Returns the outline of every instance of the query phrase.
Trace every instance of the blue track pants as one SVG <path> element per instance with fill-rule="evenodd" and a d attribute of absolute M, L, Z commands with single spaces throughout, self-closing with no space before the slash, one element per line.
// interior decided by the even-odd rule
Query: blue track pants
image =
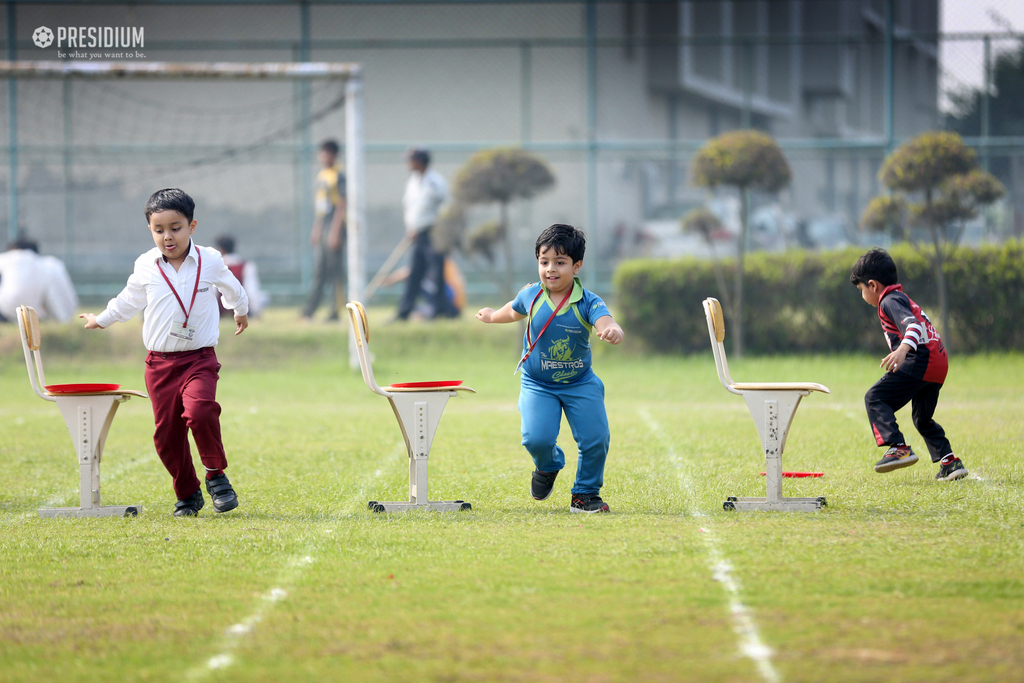
<path fill-rule="evenodd" d="M 564 411 L 579 451 L 577 472 L 572 494 L 598 494 L 603 484 L 603 473 L 610 442 L 609 428 L 604 402 L 604 384 L 591 370 L 583 378 L 575 383 L 554 385 L 535 381 L 524 373 L 521 380 L 521 391 L 518 404 L 521 415 L 522 443 L 530 454 L 537 469 L 543 472 L 559 471 L 565 467 L 564 451 L 556 444 L 561 422 L 561 416 Z"/>

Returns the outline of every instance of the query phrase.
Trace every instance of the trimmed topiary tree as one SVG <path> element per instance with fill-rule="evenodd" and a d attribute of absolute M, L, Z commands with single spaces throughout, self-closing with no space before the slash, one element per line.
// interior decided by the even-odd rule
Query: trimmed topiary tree
<path fill-rule="evenodd" d="M 501 242 L 503 246 L 505 269 L 502 285 L 507 298 L 512 296 L 512 272 L 513 256 L 508 214 L 508 206 L 514 200 L 531 198 L 553 186 L 556 180 L 548 165 L 538 156 L 517 148 L 499 148 L 479 151 L 470 157 L 456 175 L 454 182 L 454 194 L 457 201 L 465 205 L 499 203 L 501 229 L 491 226 L 484 230 L 470 232 L 476 249 L 492 258 L 495 244 L 491 243 L 485 249 L 481 246 L 488 236 Z"/>
<path fill-rule="evenodd" d="M 911 239 L 911 243 L 925 254 L 930 262 L 937 286 L 942 334 L 949 335 L 949 299 L 945 265 L 957 246 L 967 221 L 977 216 L 984 207 L 996 201 L 1006 193 L 1002 185 L 993 175 L 979 169 L 975 152 L 964 143 L 958 134 L 944 131 L 935 131 L 921 134 L 898 148 L 887 157 L 879 172 L 879 180 L 892 190 L 920 198 L 920 202 L 905 202 L 911 224 L 926 227 L 931 239 L 931 249 L 923 250 L 920 244 Z M 861 222 L 868 227 L 877 227 L 876 219 L 881 220 L 880 210 L 883 204 L 876 198 L 869 206 Z M 899 235 L 909 238 L 909 232 L 901 229 Z M 958 224 L 956 231 L 951 238 L 949 230 Z M 889 202 L 906 201 L 901 198 L 891 198 Z"/>
<path fill-rule="evenodd" d="M 859 223 L 862 230 L 867 232 L 888 234 L 895 241 L 905 239 L 905 221 L 907 210 L 907 203 L 903 195 L 882 195 L 872 199 L 862 215 Z"/>
<path fill-rule="evenodd" d="M 693 161 L 692 174 L 694 185 L 711 188 L 725 185 L 734 188 L 739 192 L 741 201 L 740 232 L 737 247 L 737 265 L 731 309 L 733 352 L 736 357 L 741 357 L 743 348 L 743 300 L 744 258 L 749 227 L 750 191 L 775 193 L 785 188 L 791 182 L 792 174 L 783 152 L 769 135 L 756 130 L 739 130 L 726 133 L 711 140 L 698 152 Z"/>

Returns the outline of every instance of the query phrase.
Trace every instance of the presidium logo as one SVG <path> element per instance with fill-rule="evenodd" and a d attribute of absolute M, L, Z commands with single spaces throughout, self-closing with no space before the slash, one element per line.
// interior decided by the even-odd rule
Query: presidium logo
<path fill-rule="evenodd" d="M 33 31 L 32 38 L 34 44 L 40 48 L 47 48 L 53 43 L 56 36 L 57 47 L 78 48 L 137 48 L 144 47 L 144 28 L 124 26 L 116 27 L 106 26 L 102 27 L 92 26 L 63 26 L 57 27 L 55 36 L 54 31 L 45 26 L 40 26 Z"/>
<path fill-rule="evenodd" d="M 41 26 L 36 28 L 32 35 L 32 39 L 35 45 L 40 48 L 45 48 L 50 46 L 54 39 L 54 35 L 51 29 L 45 26 Z"/>

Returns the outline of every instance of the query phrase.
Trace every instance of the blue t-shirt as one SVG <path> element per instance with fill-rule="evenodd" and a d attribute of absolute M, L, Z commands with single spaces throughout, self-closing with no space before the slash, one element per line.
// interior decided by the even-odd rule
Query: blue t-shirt
<path fill-rule="evenodd" d="M 554 384 L 567 384 L 580 380 L 590 368 L 592 359 L 589 339 L 594 323 L 601 317 L 611 314 L 601 298 L 584 288 L 578 278 L 574 278 L 574 285 L 569 300 L 564 304 L 538 341 L 533 352 L 523 366 L 523 371 L 536 381 Z M 540 283 L 534 283 L 523 288 L 512 302 L 512 308 L 518 313 L 530 316 L 530 336 L 535 340 L 559 303 L 552 301 Z M 523 354 L 529 347 L 524 334 Z M 528 311 L 532 303 L 533 308 L 532 315 Z"/>

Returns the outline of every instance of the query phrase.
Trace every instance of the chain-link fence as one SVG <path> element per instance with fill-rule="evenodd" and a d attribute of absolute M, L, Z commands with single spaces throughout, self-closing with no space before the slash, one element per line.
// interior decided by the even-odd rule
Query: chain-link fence
<path fill-rule="evenodd" d="M 98 5 L 8 4 L 1 21 L 8 60 L 178 61 L 323 61 L 360 63 L 364 66 L 368 274 L 374 273 L 403 235 L 401 200 L 406 175 L 405 150 L 417 145 L 432 149 L 435 166 L 450 182 L 473 151 L 500 146 L 521 146 L 547 160 L 557 179 L 553 189 L 531 200 L 513 202 L 510 215 L 517 278 L 533 279 L 533 240 L 551 222 L 568 222 L 585 228 L 590 241 L 584 275 L 590 285 L 606 293 L 616 264 L 621 258 L 708 253 L 707 244 L 680 231 L 680 216 L 709 201 L 726 224 L 717 254 L 728 254 L 738 203 L 726 190 L 713 197 L 690 182 L 689 162 L 707 139 L 733 128 L 757 127 L 775 136 L 793 167 L 793 182 L 782 194 L 755 198 L 752 246 L 824 248 L 879 239 L 860 234 L 857 221 L 868 201 L 882 191 L 876 171 L 892 146 L 926 129 L 958 129 L 1007 188 L 1007 196 L 968 227 L 964 240 L 974 242 L 1019 236 L 1024 228 L 1024 125 L 996 78 L 1022 49 L 1023 34 L 939 34 L 936 2 L 885 2 L 787 2 L 554 2 L 550 3 L 183 5 L 144 2 Z M 0 142 L 0 215 L 6 237 L 23 232 L 66 261 L 83 296 L 106 297 L 121 286 L 132 259 L 151 245 L 141 210 L 147 196 L 160 187 L 182 186 L 197 199 L 197 242 L 208 245 L 220 234 L 233 234 L 242 254 L 258 263 L 267 287 L 281 303 L 301 295 L 311 280 L 309 239 L 317 145 L 325 138 L 344 139 L 343 84 L 333 82 L 46 80 L 10 80 L 0 88 L 0 119 L 7 134 Z M 504 266 L 479 255 L 455 252 L 472 292 L 494 297 L 491 274 Z M 142 44 L 107 48 L 90 44 L 88 30 L 72 40 L 68 28 L 125 27 L 144 28 Z M 473 206 L 467 217 L 470 225 L 498 216 L 496 206 Z M 52 29 L 53 43 L 39 48 L 32 38 L 39 27 Z"/>

